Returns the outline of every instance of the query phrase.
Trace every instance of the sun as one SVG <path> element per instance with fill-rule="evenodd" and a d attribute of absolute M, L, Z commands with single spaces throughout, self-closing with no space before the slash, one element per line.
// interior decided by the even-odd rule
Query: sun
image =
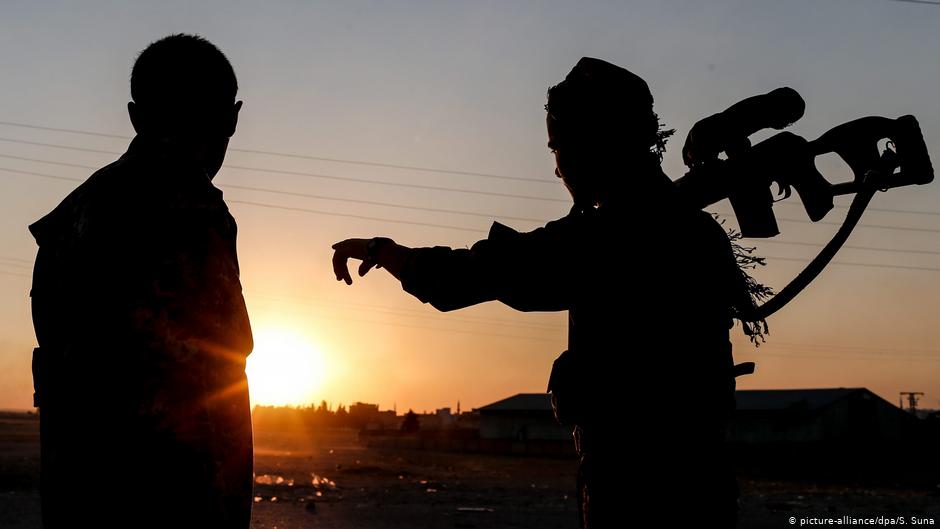
<path fill-rule="evenodd" d="M 271 405 L 301 405 L 313 402 L 326 377 L 324 356 L 314 342 L 305 336 L 291 329 L 274 327 L 267 327 L 256 330 L 254 337 L 254 349 L 247 359 L 246 370 L 252 404 Z"/>

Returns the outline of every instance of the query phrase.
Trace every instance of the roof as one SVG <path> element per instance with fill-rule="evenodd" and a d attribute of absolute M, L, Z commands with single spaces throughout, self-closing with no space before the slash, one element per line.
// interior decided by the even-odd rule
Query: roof
<path fill-rule="evenodd" d="M 735 394 L 737 411 L 759 411 L 782 410 L 794 407 L 803 407 L 809 411 L 814 411 L 827 406 L 841 399 L 858 392 L 870 393 L 866 388 L 824 388 L 820 389 L 793 389 L 771 390 L 738 390 Z"/>
<path fill-rule="evenodd" d="M 552 411 L 551 398 L 548 393 L 521 393 L 490 404 L 477 409 L 477 411 L 498 411 L 502 412 L 509 411 Z"/>
<path fill-rule="evenodd" d="M 818 389 L 742 390 L 737 390 L 735 394 L 737 411 L 762 411 L 783 410 L 794 407 L 798 407 L 811 411 L 818 410 L 853 394 L 866 394 L 879 400 L 884 400 L 864 388 L 822 388 Z M 549 393 L 521 393 L 476 409 L 483 412 L 511 412 L 552 411 L 551 400 Z"/>

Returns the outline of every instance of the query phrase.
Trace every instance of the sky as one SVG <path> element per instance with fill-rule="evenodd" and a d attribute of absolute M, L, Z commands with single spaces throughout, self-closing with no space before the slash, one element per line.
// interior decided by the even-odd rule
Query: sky
<path fill-rule="evenodd" d="M 130 70 L 137 53 L 153 40 L 177 32 L 198 33 L 222 48 L 235 67 L 244 106 L 225 166 L 216 178 L 239 225 L 238 248 L 245 296 L 259 344 L 248 362 L 255 403 L 365 401 L 396 409 L 475 408 L 516 393 L 544 391 L 552 361 L 565 347 L 565 313 L 516 313 L 493 302 L 443 315 L 409 296 L 387 273 L 373 273 L 350 287 L 335 281 L 330 268 L 331 243 L 345 238 L 384 235 L 409 246 L 468 246 L 483 237 L 493 219 L 526 231 L 568 212 L 567 195 L 554 175 L 544 129 L 544 94 L 583 56 L 595 56 L 626 67 L 649 81 L 659 116 L 677 132 L 663 165 L 673 179 L 685 173 L 678 150 L 691 124 L 744 98 L 785 85 L 797 89 L 807 102 L 806 116 L 790 129 L 810 139 L 843 122 L 866 115 L 917 115 L 934 162 L 940 160 L 940 62 L 940 4 L 884 0 L 696 1 L 659 0 L 646 2 L 137 2 L 4 2 L 0 8 L 0 359 L 0 408 L 25 409 L 31 405 L 30 357 L 35 343 L 28 299 L 30 267 L 37 249 L 26 227 L 52 209 L 79 183 L 48 176 L 82 179 L 123 152 L 133 131 L 126 116 Z M 921 406 L 940 409 L 940 193 L 937 184 L 879 193 L 837 260 L 800 297 L 770 319 L 768 342 L 755 349 L 737 327 L 732 332 L 736 361 L 757 361 L 757 373 L 737 380 L 739 388 L 866 387 L 894 403 L 900 391 L 923 391 Z M 769 263 L 756 276 L 779 290 L 834 233 L 846 210 L 837 208 L 820 224 L 809 224 L 795 196 L 775 206 L 783 234 L 769 241 L 751 241 Z M 832 182 L 850 177 L 835 156 L 819 158 L 817 165 Z M 48 130 L 37 127 L 100 133 L 107 136 Z M 708 210 L 731 213 L 724 201 Z"/>

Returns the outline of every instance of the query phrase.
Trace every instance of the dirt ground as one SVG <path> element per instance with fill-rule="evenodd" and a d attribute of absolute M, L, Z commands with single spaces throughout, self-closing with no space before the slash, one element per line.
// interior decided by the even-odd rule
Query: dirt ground
<path fill-rule="evenodd" d="M 574 460 L 456 454 L 401 450 L 376 450 L 362 447 L 354 431 L 340 430 L 312 434 L 256 433 L 256 477 L 252 529 L 337 528 L 380 529 L 425 527 L 498 529 L 519 528 L 577 528 L 573 475 L 576 465 Z M 800 527 L 800 518 L 823 517 L 838 520 L 844 516 L 905 517 L 905 525 L 935 526 L 940 523 L 940 489 L 864 488 L 846 485 L 824 485 L 802 482 L 741 479 L 741 528 Z M 38 456 L 38 422 L 34 416 L 0 414 L 0 527 L 11 529 L 39 528 Z"/>

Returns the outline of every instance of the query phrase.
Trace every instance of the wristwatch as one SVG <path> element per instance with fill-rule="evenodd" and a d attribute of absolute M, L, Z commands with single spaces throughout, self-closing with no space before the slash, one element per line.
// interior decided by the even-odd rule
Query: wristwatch
<path fill-rule="evenodd" d="M 383 246 L 390 243 L 395 244 L 392 239 L 385 237 L 374 237 L 366 244 L 366 255 L 368 260 L 375 263 L 378 263 L 378 255 L 381 248 Z"/>

